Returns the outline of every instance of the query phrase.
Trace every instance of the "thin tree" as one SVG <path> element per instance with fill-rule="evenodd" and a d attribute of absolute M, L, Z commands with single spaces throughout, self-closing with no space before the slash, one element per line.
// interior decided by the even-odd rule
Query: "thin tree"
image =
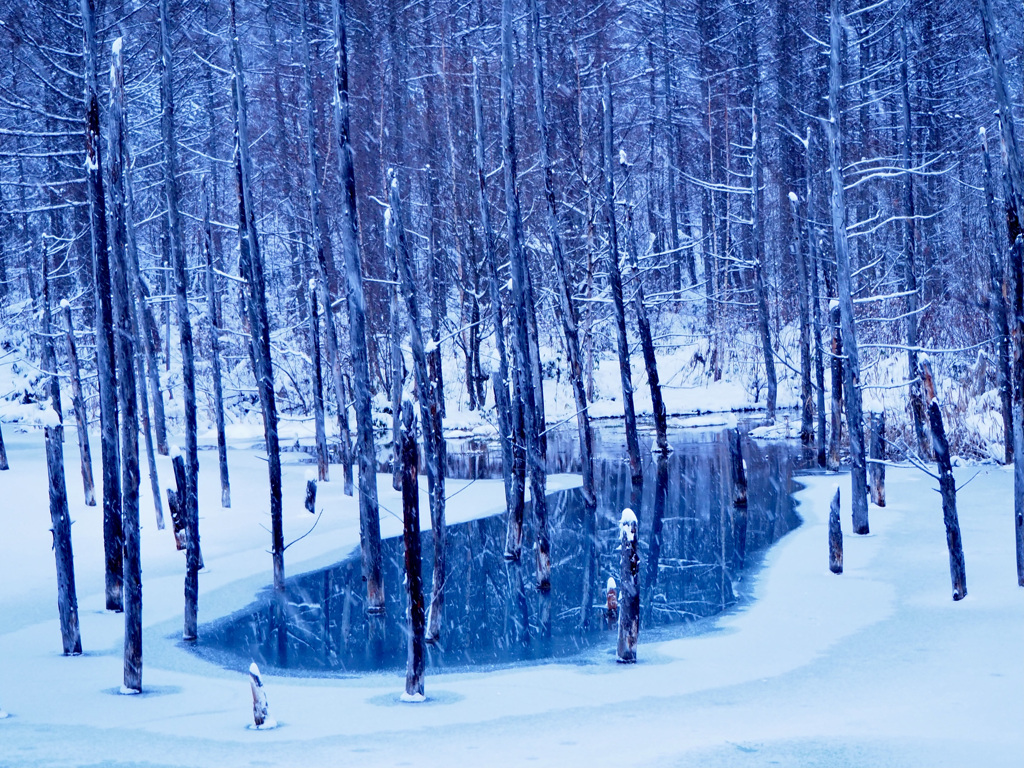
<path fill-rule="evenodd" d="M 65 327 L 65 336 L 72 394 L 72 405 L 75 415 L 80 455 L 81 470 L 86 506 L 96 506 L 91 455 L 88 431 L 88 416 L 82 391 L 80 369 L 74 332 L 70 302 L 62 300 L 61 305 Z"/>
<path fill-rule="evenodd" d="M 215 419 L 216 423 L 219 472 L 221 486 L 222 508 L 231 507 L 230 483 L 227 458 L 226 433 L 222 382 L 220 333 L 221 321 L 217 299 L 216 282 L 213 255 L 213 242 L 209 202 L 207 196 L 205 177 L 201 185 L 200 204 L 203 214 L 203 223 L 202 244 L 205 266 L 205 278 L 207 298 L 207 320 L 210 327 L 210 351 L 212 366 L 212 379 Z"/>
<path fill-rule="evenodd" d="M 321 355 L 319 335 L 319 317 L 317 301 L 316 279 L 311 279 L 309 283 L 309 333 L 311 357 L 314 411 L 315 445 L 319 481 L 329 481 L 328 460 L 324 418 L 324 409 Z"/>
<path fill-rule="evenodd" d="M 237 34 L 235 0 L 229 0 L 229 29 L 232 64 L 232 101 L 234 116 L 234 161 L 237 185 L 240 246 L 239 267 L 246 284 L 245 299 L 252 341 L 251 347 L 254 370 L 263 416 L 269 476 L 273 573 L 274 588 L 278 591 L 284 590 L 284 552 L 282 506 L 282 482 L 276 399 L 271 358 L 269 323 L 263 262 L 256 228 L 252 192 L 252 174 L 249 148 L 246 93 L 240 43 Z"/>
<path fill-rule="evenodd" d="M 342 195 L 341 204 L 341 237 L 345 261 L 350 340 L 353 374 L 353 390 L 357 424 L 357 448 L 359 463 L 360 534 L 363 572 L 367 589 L 367 612 L 379 613 L 384 611 L 384 589 L 381 572 L 380 527 L 376 480 L 376 459 L 370 398 L 369 359 L 367 350 L 365 300 L 360 249 L 353 150 L 351 145 L 347 33 L 347 0 L 334 0 L 335 89 L 335 137 Z"/>

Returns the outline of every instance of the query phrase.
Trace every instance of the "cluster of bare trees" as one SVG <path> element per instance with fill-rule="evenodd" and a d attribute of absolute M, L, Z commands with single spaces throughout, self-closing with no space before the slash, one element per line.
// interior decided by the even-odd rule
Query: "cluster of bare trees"
<path fill-rule="evenodd" d="M 566 376 L 571 383 L 587 504 L 595 508 L 589 404 L 597 396 L 622 398 L 635 510 L 644 480 L 633 388 L 644 377 L 650 386 L 657 451 L 668 451 L 659 349 L 688 343 L 707 378 L 741 377 L 761 396 L 771 422 L 782 380 L 799 392 L 802 436 L 824 465 L 848 435 L 855 531 L 868 532 L 863 373 L 894 355 L 907 356 L 904 451 L 930 454 L 928 410 L 920 384 L 918 354 L 930 347 L 955 371 L 980 354 L 989 360 L 1001 399 L 1006 461 L 1016 461 L 1018 564 L 1024 585 L 1024 307 L 1020 233 L 1024 184 L 1015 132 L 1021 22 L 1019 10 L 990 0 L 855 3 L 848 0 L 549 3 L 539 0 L 328 2 L 52 0 L 29 4 L 1 0 L 0 40 L 0 312 L 23 321 L 41 309 L 41 367 L 55 382 L 62 366 L 70 377 L 87 504 L 94 498 L 88 429 L 98 411 L 108 609 L 126 611 L 126 688 L 141 688 L 141 590 L 137 557 L 141 430 L 159 522 L 162 516 L 154 453 L 168 453 L 165 401 L 182 397 L 185 471 L 168 503 L 188 556 L 186 637 L 194 638 L 199 551 L 197 434 L 201 408 L 217 426 L 222 506 L 230 506 L 224 410 L 260 409 L 268 454 L 274 584 L 285 580 L 278 411 L 314 413 L 320 480 L 333 443 L 350 494 L 357 463 L 362 553 L 370 610 L 383 610 L 376 475 L 383 420 L 390 420 L 395 483 L 401 481 L 402 393 L 416 392 L 436 551 L 426 637 L 440 636 L 445 574 L 445 406 L 493 409 L 502 442 L 508 515 L 505 557 L 521 557 L 527 481 L 533 501 L 537 587 L 548 588 L 552 558 L 547 538 L 545 381 Z M 622 392 L 595 392 L 595 365 L 617 356 Z M 50 478 L 55 537 L 67 516 L 63 476 Z M 63 420 L 56 382 L 49 445 L 58 464 Z M 54 350 L 50 302 L 63 301 L 64 349 Z M 979 125 L 1000 137 L 1002 162 L 976 146 Z M 831 450 L 826 451 L 826 367 L 832 388 Z"/>

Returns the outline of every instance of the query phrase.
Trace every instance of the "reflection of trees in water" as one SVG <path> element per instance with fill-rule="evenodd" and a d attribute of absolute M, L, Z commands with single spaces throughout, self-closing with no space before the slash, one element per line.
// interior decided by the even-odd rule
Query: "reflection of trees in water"
<path fill-rule="evenodd" d="M 518 563 L 503 560 L 505 520 L 498 515 L 449 527 L 446 627 L 441 646 L 429 648 L 429 664 L 434 668 L 501 663 L 566 655 L 594 645 L 615 646 L 604 619 L 606 579 L 618 571 L 618 520 L 630 492 L 629 467 L 622 459 L 599 455 L 595 463 L 595 484 L 600 498 L 596 516 L 587 519 L 579 490 L 560 492 L 548 498 L 553 558 L 552 591 L 546 596 L 533 588 L 533 558 L 525 555 Z M 789 445 L 745 443 L 749 506 L 734 507 L 734 477 L 725 433 L 706 442 L 678 442 L 669 457 L 650 457 L 640 510 L 641 646 L 645 629 L 683 623 L 718 613 L 736 602 L 735 586 L 752 556 L 797 524 L 789 496 L 792 470 L 800 460 L 799 449 Z M 385 616 L 367 618 L 357 556 L 333 567 L 290 579 L 281 602 L 267 599 L 206 629 L 199 651 L 243 669 L 252 660 L 272 668 L 341 673 L 405 667 L 407 635 L 402 538 L 384 541 L 383 571 L 388 590 Z M 430 531 L 423 534 L 424 575 L 432 572 Z M 533 541 L 532 522 L 528 513 L 524 542 Z M 486 469 L 478 460 L 473 471 Z"/>

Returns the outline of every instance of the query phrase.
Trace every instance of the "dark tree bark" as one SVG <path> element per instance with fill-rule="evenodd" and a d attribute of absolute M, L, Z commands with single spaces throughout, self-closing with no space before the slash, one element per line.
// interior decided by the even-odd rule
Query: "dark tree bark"
<path fill-rule="evenodd" d="M 210 329 L 210 338 L 214 407 L 217 435 L 218 459 L 222 501 L 222 508 L 231 508 L 230 481 L 228 468 L 221 365 L 219 304 L 217 296 L 213 254 L 213 243 L 209 204 L 206 194 L 206 183 L 204 178 L 202 185 L 200 205 L 203 211 L 203 247 L 205 266 L 205 278 L 207 298 L 207 319 Z"/>
<path fill-rule="evenodd" d="M 412 349 L 416 387 L 425 447 L 425 462 L 427 473 L 434 546 L 434 568 L 431 601 L 428 617 L 427 640 L 432 643 L 439 639 L 441 618 L 443 613 L 447 547 L 446 543 L 444 443 L 440 405 L 441 393 L 430 372 L 430 357 L 425 348 L 421 323 L 420 307 L 416 289 L 416 276 L 402 221 L 401 197 L 396 174 L 393 169 L 388 172 L 390 206 L 386 213 L 385 225 L 388 244 L 399 270 L 401 289 L 406 308 L 407 325 Z M 403 466 L 403 497 L 406 470 Z M 403 450 L 401 457 L 402 464 L 406 458 Z"/>
<path fill-rule="evenodd" d="M 865 451 L 860 382 L 860 368 L 853 305 L 852 273 L 849 254 L 844 180 L 843 176 L 840 97 L 841 85 L 841 25 L 840 0 L 831 0 L 829 84 L 829 120 L 826 124 L 828 138 L 832 188 L 831 207 L 833 238 L 837 264 L 838 292 L 844 359 L 843 372 L 850 451 L 852 489 L 853 531 L 858 534 L 867 534 L 869 530 L 867 500 Z"/>
<path fill-rule="evenodd" d="M 68 363 L 72 394 L 72 405 L 75 415 L 81 464 L 81 470 L 86 506 L 96 506 L 91 455 L 88 431 L 88 416 L 82 391 L 80 369 L 72 319 L 71 304 L 64 299 L 61 303 L 64 318 Z"/>
<path fill-rule="evenodd" d="M 619 528 L 620 558 L 620 578 L 619 583 L 617 661 L 621 663 L 635 663 L 637 658 L 637 648 L 639 628 L 640 608 L 638 537 L 638 521 L 632 510 L 627 508 L 622 513 Z"/>
<path fill-rule="evenodd" d="M 268 461 L 274 588 L 279 591 L 284 589 L 284 554 L 280 450 L 278 432 L 278 419 L 270 347 L 269 323 L 263 262 L 256 229 L 251 186 L 252 177 L 247 126 L 247 103 L 240 47 L 236 29 L 234 0 L 230 0 L 229 15 L 232 62 L 233 66 L 232 99 L 234 118 L 234 162 L 237 182 L 240 246 L 239 268 L 246 283 L 246 306 L 252 340 L 251 348 L 254 362 L 254 371 L 262 409 Z"/>
<path fill-rule="evenodd" d="M 929 402 L 928 411 L 932 440 L 932 444 L 939 473 L 939 479 L 950 566 L 953 600 L 958 601 L 967 596 L 965 564 L 956 503 L 956 486 L 952 468 L 949 446 L 945 434 L 942 416 L 937 400 L 935 385 L 930 365 L 926 357 L 922 356 L 920 362 L 924 393 Z"/>
<path fill-rule="evenodd" d="M 843 573 L 843 537 L 840 519 L 840 490 L 837 486 L 831 502 L 829 521 L 829 565 L 832 573 L 839 574 Z"/>
<path fill-rule="evenodd" d="M 346 36 L 347 0 L 334 0 L 334 32 L 336 76 L 335 115 L 335 134 L 342 192 L 341 238 L 345 257 L 354 397 L 357 422 L 357 450 L 359 459 L 360 529 L 363 574 L 367 587 L 367 609 L 371 614 L 384 611 L 384 589 L 381 574 L 380 528 L 376 481 L 376 461 L 370 400 L 369 359 L 367 350 L 365 305 L 359 237 L 353 152 L 350 139 L 348 57 Z"/>
<path fill-rule="evenodd" d="M 134 295 L 130 288 L 124 169 L 125 150 L 124 81 L 122 37 L 113 42 L 113 62 L 111 70 L 108 149 L 111 240 L 110 246 L 118 405 L 120 417 L 121 510 L 124 536 L 123 568 L 124 620 L 123 691 L 137 693 L 142 691 L 142 601 L 139 499 L 140 476 L 139 461 L 137 399 L 135 372 L 135 342 L 133 324 Z"/>
<path fill-rule="evenodd" d="M 49 483 L 49 502 L 58 587 L 58 606 L 64 655 L 80 655 L 82 650 L 73 562 L 71 531 L 64 467 L 63 446 L 64 439 L 61 397 L 52 338 L 49 302 L 47 251 L 44 240 L 43 255 L 42 322 L 40 332 L 43 369 L 49 374 L 50 422 L 44 429 Z"/>
<path fill-rule="evenodd" d="M 883 410 L 877 410 L 870 413 L 870 449 L 869 486 L 871 501 L 877 506 L 886 507 L 885 494 L 885 468 L 886 452 L 885 415 Z"/>
<path fill-rule="evenodd" d="M 316 280 L 310 280 L 309 287 L 309 330 L 312 366 L 313 370 L 313 392 L 316 452 L 318 472 L 318 480 L 323 481 L 329 481 L 328 458 L 324 419 L 323 387 L 321 357 L 319 334 L 319 316 L 317 302 Z"/>
<path fill-rule="evenodd" d="M 731 429 L 729 433 L 729 444 L 730 462 L 732 474 L 733 498 L 733 506 L 739 508 L 745 508 L 748 503 L 745 463 L 742 453 L 739 429 Z"/>
<path fill-rule="evenodd" d="M 403 515 L 403 534 L 405 553 L 406 588 L 408 601 L 409 630 L 405 696 L 413 700 L 421 699 L 424 695 L 425 660 L 425 613 L 422 573 L 418 496 L 418 457 L 415 433 L 415 416 L 411 405 L 407 400 L 403 405 L 403 427 L 401 452 Z"/>
<path fill-rule="evenodd" d="M 84 40 L 85 86 L 86 187 L 90 213 L 90 234 L 93 276 L 95 284 L 95 329 L 101 429 L 101 449 L 105 567 L 105 593 L 107 610 L 123 611 L 123 536 L 121 512 L 120 472 L 118 452 L 118 422 L 116 397 L 113 316 L 108 250 L 107 217 L 103 180 L 97 81 L 98 57 L 94 0 L 80 0 Z"/>
<path fill-rule="evenodd" d="M 518 181 L 513 79 L 512 0 L 503 0 L 502 10 L 501 65 L 501 135 L 507 224 L 513 300 L 510 307 L 512 317 L 517 407 L 522 408 L 526 450 L 531 486 L 531 501 L 536 527 L 536 581 L 539 589 L 546 590 L 550 587 L 550 543 L 547 528 L 546 468 L 542 389 L 539 372 L 539 355 L 537 347 L 534 310 L 529 272 L 525 250 L 518 190 Z M 506 557 L 518 555 L 515 538 L 521 542 L 521 532 L 510 531 L 506 547 Z"/>
<path fill-rule="evenodd" d="M 0 428 L 0 471 L 7 470 L 9 469 L 9 465 L 2 433 L 2 428 Z"/>
<path fill-rule="evenodd" d="M 603 121 L 605 203 L 608 241 L 607 269 L 615 315 L 616 342 L 623 398 L 626 437 L 631 477 L 631 503 L 635 508 L 640 509 L 642 497 L 643 475 L 633 397 L 632 375 L 627 334 L 621 276 L 619 265 L 618 232 L 615 208 L 615 191 L 613 153 L 613 108 L 611 82 L 607 64 L 602 68 L 603 86 Z"/>
<path fill-rule="evenodd" d="M 813 221 L 814 199 L 813 175 L 811 164 L 811 148 L 812 132 L 808 127 L 805 142 L 806 161 L 805 174 L 806 186 L 805 213 L 807 249 L 807 267 L 810 273 L 810 283 L 811 299 L 810 308 L 812 321 L 817 413 L 816 448 L 818 465 L 823 468 L 827 466 L 826 449 L 826 418 L 824 380 L 824 365 L 822 349 L 821 298 L 819 290 L 817 247 L 817 236 Z"/>

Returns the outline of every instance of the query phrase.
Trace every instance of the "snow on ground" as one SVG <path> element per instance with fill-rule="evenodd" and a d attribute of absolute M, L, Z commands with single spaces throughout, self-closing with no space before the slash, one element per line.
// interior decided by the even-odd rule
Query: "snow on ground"
<path fill-rule="evenodd" d="M 403 680 L 396 675 L 368 675 L 343 679 L 264 678 L 274 731 L 252 732 L 249 678 L 200 660 L 179 647 L 184 559 L 168 530 L 158 531 L 143 492 L 144 695 L 119 697 L 123 617 L 104 612 L 100 508 L 83 507 L 74 439 L 67 439 L 67 463 L 84 656 L 61 657 L 41 434 L 6 430 L 12 471 L 0 473 L 0 704 L 12 717 L 0 721 L 0 765 L 290 766 L 489 765 L 789 765 L 1020 766 L 1024 755 L 1024 591 L 1015 585 L 1010 471 L 988 466 L 959 493 L 969 592 L 961 603 L 952 603 L 940 502 L 929 477 L 907 467 L 888 470 L 888 508 L 871 508 L 871 536 L 849 533 L 848 476 L 811 476 L 797 498 L 805 523 L 769 551 L 750 604 L 715 621 L 710 633 L 646 644 L 641 630 L 638 665 L 616 665 L 612 648 L 590 654 L 579 664 L 564 662 L 492 671 L 427 676 L 427 703 L 400 704 Z M 235 447 L 230 453 L 234 507 L 220 509 L 215 452 L 201 451 L 202 542 L 207 568 L 201 575 L 200 620 L 204 622 L 242 607 L 271 579 L 265 463 L 255 450 Z M 341 495 L 339 467 L 331 467 L 334 482 L 321 485 L 322 519 L 313 532 L 286 551 L 286 569 L 292 574 L 340 559 L 358 544 L 356 504 Z M 314 518 L 302 509 L 304 467 L 285 455 L 286 542 L 306 533 Z M 843 490 L 846 573 L 836 577 L 827 570 L 827 502 L 838 478 Z M 492 513 L 503 505 L 500 484 L 478 480 L 449 501 L 449 520 Z M 398 533 L 398 498 L 385 475 L 379 478 L 384 535 Z M 161 458 L 163 486 L 170 476 L 168 461 Z M 959 480 L 966 481 L 978 468 L 961 468 Z M 576 480 L 563 476 L 554 480 L 565 488 Z M 450 495 L 467 483 L 449 481 Z"/>

